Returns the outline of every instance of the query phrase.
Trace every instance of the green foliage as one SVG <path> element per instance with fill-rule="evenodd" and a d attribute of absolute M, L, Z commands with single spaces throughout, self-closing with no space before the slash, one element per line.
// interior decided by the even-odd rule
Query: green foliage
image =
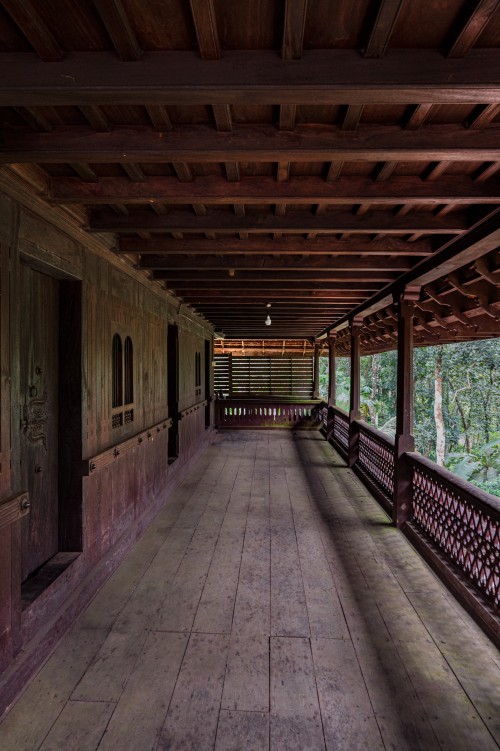
<path fill-rule="evenodd" d="M 442 355 L 443 403 L 447 455 L 446 464 L 454 472 L 492 493 L 500 494 L 500 406 L 500 338 L 414 349 L 414 430 L 416 449 L 428 458 L 435 459 L 436 429 L 434 413 L 435 370 L 437 353 Z M 364 418 L 385 432 L 394 435 L 395 421 L 397 352 L 391 351 L 361 358 L 361 409 Z M 344 409 L 349 409 L 350 367 L 349 358 L 337 358 L 337 405 Z M 328 383 L 328 358 L 322 358 L 320 369 L 320 381 L 323 398 L 327 397 Z"/>

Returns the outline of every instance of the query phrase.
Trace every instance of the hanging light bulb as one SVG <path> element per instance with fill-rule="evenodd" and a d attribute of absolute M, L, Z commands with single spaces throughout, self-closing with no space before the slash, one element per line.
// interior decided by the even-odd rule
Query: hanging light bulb
<path fill-rule="evenodd" d="M 265 324 L 266 326 L 270 326 L 272 322 L 270 317 L 269 310 L 271 306 L 271 303 L 267 303 L 266 306 L 268 313 L 267 311 L 267 316 L 265 320 Z"/>

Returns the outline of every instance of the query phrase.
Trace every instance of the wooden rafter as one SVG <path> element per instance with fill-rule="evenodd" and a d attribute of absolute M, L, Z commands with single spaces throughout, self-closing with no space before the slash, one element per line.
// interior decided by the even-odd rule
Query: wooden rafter
<path fill-rule="evenodd" d="M 64 57 L 64 51 L 40 15 L 34 4 L 31 0 L 1 0 L 1 4 L 14 21 L 41 59 L 47 61 L 61 61 Z"/>
<path fill-rule="evenodd" d="M 126 61 L 138 61 L 142 56 L 142 52 L 135 33 L 127 17 L 121 0 L 93 0 L 95 6 L 103 22 L 112 41 L 116 51 L 121 60 Z"/>

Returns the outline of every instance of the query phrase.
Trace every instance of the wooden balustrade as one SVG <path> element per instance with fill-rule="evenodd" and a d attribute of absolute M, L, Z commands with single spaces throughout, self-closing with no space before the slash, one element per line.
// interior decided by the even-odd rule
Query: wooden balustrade
<path fill-rule="evenodd" d="M 448 471 L 416 453 L 409 453 L 408 457 L 413 467 L 412 495 L 413 503 L 412 526 L 422 531 L 427 539 L 451 562 L 460 569 L 461 573 L 497 608 L 500 604 L 500 500 L 452 474 Z"/>
<path fill-rule="evenodd" d="M 245 398 L 235 398 L 217 400 L 217 425 L 219 429 L 247 429 L 280 428 L 311 429 L 319 427 L 321 423 L 320 412 L 323 402 L 318 399 L 289 399 L 281 397 Z"/>
<path fill-rule="evenodd" d="M 360 470 L 366 477 L 371 488 L 377 496 L 381 494 L 383 498 L 379 498 L 387 511 L 392 508 L 394 493 L 395 447 L 394 439 L 375 428 L 362 421 L 357 421 L 359 436 L 358 460 L 355 469 Z"/>

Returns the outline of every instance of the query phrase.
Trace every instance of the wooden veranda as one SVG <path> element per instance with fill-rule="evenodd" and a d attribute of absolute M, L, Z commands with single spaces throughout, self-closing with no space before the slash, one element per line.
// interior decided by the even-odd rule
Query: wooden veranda
<path fill-rule="evenodd" d="M 0 747 L 18 751 L 76 749 L 263 750 L 303 751 L 307 749 L 430 751 L 441 749 L 494 751 L 500 743 L 500 663 L 494 646 L 443 587 L 352 472 L 317 432 L 240 431 L 220 434 L 135 547 L 73 626 L 0 727 Z"/>
<path fill-rule="evenodd" d="M 8 748 L 135 748 L 138 732 L 159 748 L 250 748 L 339 747 L 408 748 L 497 748 L 499 737 L 494 700 L 498 663 L 492 647 L 409 547 L 408 538 L 493 639 L 500 644 L 500 505 L 498 499 L 460 481 L 415 453 L 412 431 L 412 348 L 500 336 L 500 0 L 53 0 L 0 0 L 0 716 L 30 684 L 0 728 Z M 394 441 L 360 420 L 360 355 L 398 350 L 397 426 Z M 351 358 L 351 403 L 347 414 L 337 406 L 335 369 L 338 356 Z M 319 399 L 319 357 L 330 357 L 329 398 Z"/>

